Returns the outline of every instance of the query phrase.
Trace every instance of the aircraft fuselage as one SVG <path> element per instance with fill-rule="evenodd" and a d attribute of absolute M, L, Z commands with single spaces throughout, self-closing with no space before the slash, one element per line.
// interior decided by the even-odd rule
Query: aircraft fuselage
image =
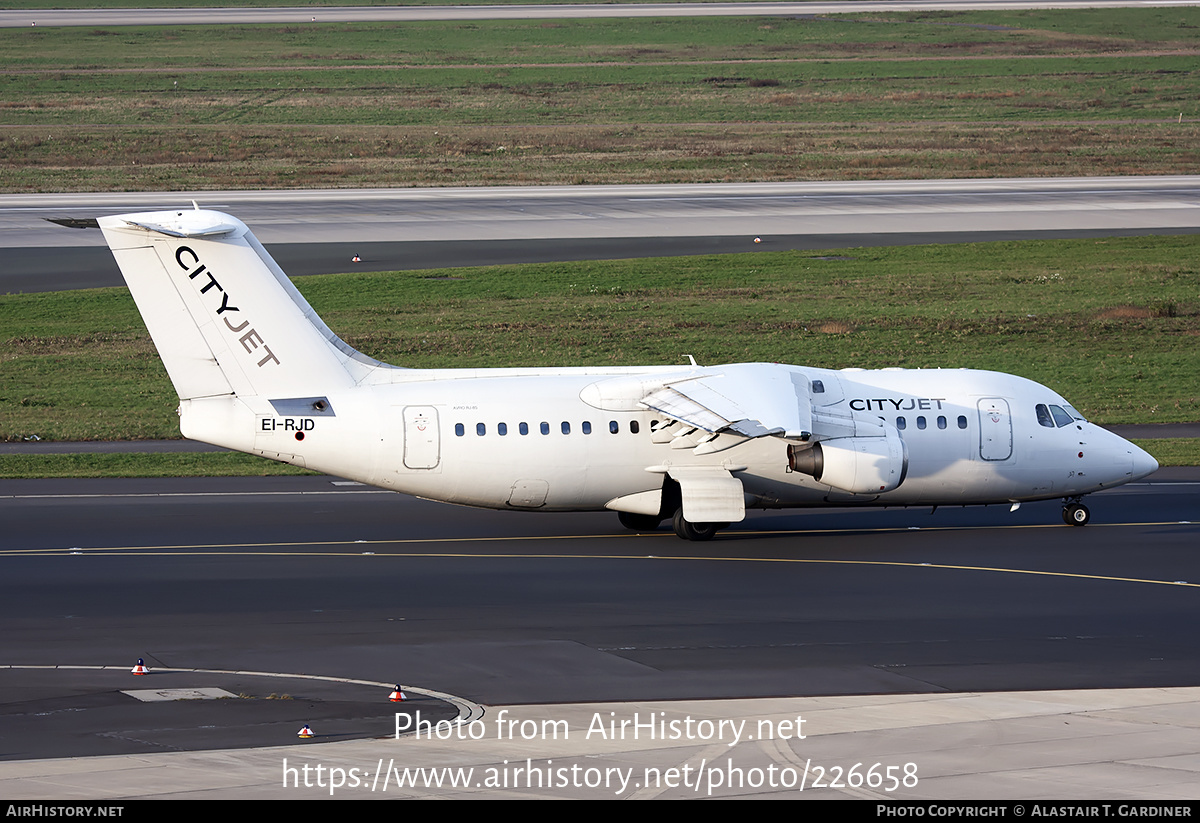
<path fill-rule="evenodd" d="M 1037 423 L 1036 405 L 1067 405 L 1057 394 L 1029 380 L 1001 373 L 966 370 L 915 370 L 841 371 L 779 366 L 824 384 L 827 403 L 813 408 L 898 425 L 908 454 L 907 474 L 897 488 L 879 493 L 850 493 L 788 468 L 787 443 L 772 437 L 749 439 L 723 433 L 729 448 L 699 456 L 676 440 L 655 443 L 654 434 L 672 422 L 654 411 L 600 408 L 580 398 L 587 387 L 615 377 L 677 373 L 679 369 L 445 370 L 392 372 L 393 382 L 328 394 L 329 414 L 280 413 L 263 399 L 184 401 L 183 430 L 189 436 L 421 497 L 471 506 L 554 511 L 601 510 L 613 499 L 658 487 L 674 467 L 721 466 L 743 482 L 748 508 L 768 508 L 831 505 L 937 505 L 1012 502 L 1076 496 L 1128 482 L 1150 466 L 1143 452 L 1119 437 L 1082 419 L 1051 427 Z M 208 413 L 213 403 L 238 405 L 230 438 L 190 426 L 189 402 Z"/>

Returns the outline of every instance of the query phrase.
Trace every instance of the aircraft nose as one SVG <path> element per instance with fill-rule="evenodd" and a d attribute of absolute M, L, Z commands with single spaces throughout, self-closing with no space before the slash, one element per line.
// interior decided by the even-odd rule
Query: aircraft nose
<path fill-rule="evenodd" d="M 1148 453 L 1135 445 L 1129 443 L 1129 450 L 1132 462 L 1132 479 L 1136 480 L 1147 476 L 1158 470 L 1159 466 L 1157 460 Z"/>

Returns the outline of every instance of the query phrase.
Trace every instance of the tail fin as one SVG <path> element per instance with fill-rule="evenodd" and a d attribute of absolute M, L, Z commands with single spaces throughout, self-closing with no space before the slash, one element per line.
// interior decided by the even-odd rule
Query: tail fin
<path fill-rule="evenodd" d="M 99 223 L 181 400 L 232 395 L 286 397 L 333 391 L 355 385 L 381 364 L 351 349 L 327 327 L 245 225 L 227 214 L 197 209 L 190 211 L 151 212 L 100 218 Z"/>

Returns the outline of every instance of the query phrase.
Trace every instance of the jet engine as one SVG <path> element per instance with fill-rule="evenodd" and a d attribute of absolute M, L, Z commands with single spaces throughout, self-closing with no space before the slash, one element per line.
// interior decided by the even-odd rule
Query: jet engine
<path fill-rule="evenodd" d="M 878 494 L 896 489 L 904 482 L 908 466 L 907 446 L 894 428 L 886 425 L 882 436 L 848 437 L 818 441 L 806 446 L 788 445 L 789 466 L 793 471 L 811 476 L 815 479 L 839 490 L 859 494 Z"/>

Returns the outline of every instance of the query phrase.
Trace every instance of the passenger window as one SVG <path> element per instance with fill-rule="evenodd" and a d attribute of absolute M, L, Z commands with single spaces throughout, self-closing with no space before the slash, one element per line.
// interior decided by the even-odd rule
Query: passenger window
<path fill-rule="evenodd" d="M 916 420 L 918 429 L 923 430 L 925 429 L 927 424 L 925 416 L 918 416 Z"/>
<path fill-rule="evenodd" d="M 937 427 L 942 430 L 947 429 L 947 420 L 945 416 L 937 416 Z"/>
<path fill-rule="evenodd" d="M 1072 417 L 1063 409 L 1059 406 L 1051 404 L 1050 409 L 1054 422 L 1058 427 L 1062 427 L 1068 425 L 1072 422 Z"/>
<path fill-rule="evenodd" d="M 484 436 L 486 433 L 486 427 L 484 423 L 477 423 L 476 430 L 478 436 Z"/>
<path fill-rule="evenodd" d="M 898 417 L 896 421 L 896 426 L 898 430 L 906 430 L 906 417 Z"/>
<path fill-rule="evenodd" d="M 520 435 L 528 435 L 529 431 L 528 423 L 524 422 L 520 422 L 518 428 Z"/>
<path fill-rule="evenodd" d="M 967 417 L 962 415 L 957 417 L 957 424 L 959 429 L 966 429 L 968 425 Z"/>
<path fill-rule="evenodd" d="M 542 422 L 540 425 L 540 431 L 542 435 L 548 435 L 550 432 L 550 427 L 548 422 Z"/>
<path fill-rule="evenodd" d="M 825 389 L 822 380 L 813 380 L 811 386 L 812 384 L 812 393 L 824 393 Z"/>
<path fill-rule="evenodd" d="M 571 430 L 569 422 L 563 421 L 561 424 L 561 431 L 563 435 L 569 435 Z"/>
<path fill-rule="evenodd" d="M 582 424 L 582 432 L 585 436 L 591 434 L 592 429 L 590 421 L 584 421 Z"/>
<path fill-rule="evenodd" d="M 458 422 L 455 426 L 455 435 L 461 437 L 465 435 L 465 429 L 464 424 Z"/>
<path fill-rule="evenodd" d="M 503 422 L 497 424 L 497 431 L 498 435 L 503 436 L 507 435 L 507 424 Z"/>
<path fill-rule="evenodd" d="M 610 433 L 615 434 L 619 433 L 619 425 L 617 421 L 610 421 L 609 425 L 609 429 Z"/>
<path fill-rule="evenodd" d="M 639 422 L 636 420 L 631 420 L 629 424 L 630 432 L 634 434 L 638 434 L 640 430 Z"/>

